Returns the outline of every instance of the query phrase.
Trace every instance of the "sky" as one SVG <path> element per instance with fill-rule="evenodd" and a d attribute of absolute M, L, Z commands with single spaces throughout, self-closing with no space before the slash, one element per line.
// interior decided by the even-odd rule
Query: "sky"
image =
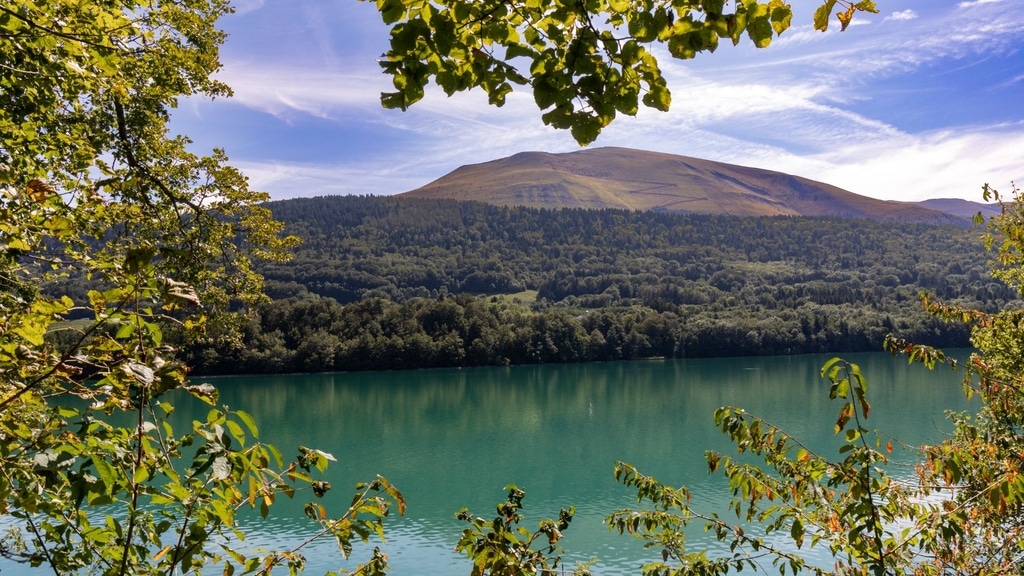
<path fill-rule="evenodd" d="M 980 201 L 983 183 L 1008 193 L 1012 181 L 1024 187 L 1024 9 L 1022 0 L 876 0 L 880 14 L 858 13 L 850 27 L 841 33 L 836 19 L 825 33 L 813 30 L 810 19 L 819 1 L 793 0 L 793 25 L 766 49 L 723 42 L 715 53 L 704 53 L 692 60 L 658 59 L 674 98 L 668 113 L 643 108 L 633 117 L 620 115 L 590 147 L 618 146 L 683 155 L 789 173 L 835 185 L 855 193 L 888 200 L 916 201 L 934 198 L 959 198 Z M 220 146 L 249 178 L 251 186 L 278 199 L 340 194 L 389 195 L 418 188 L 464 165 L 490 161 L 524 151 L 569 152 L 582 149 L 566 131 L 546 127 L 528 89 L 512 93 L 502 109 L 490 106 L 481 90 L 447 96 L 435 86 L 406 112 L 382 109 L 379 96 L 393 88 L 376 61 L 388 49 L 389 33 L 373 3 L 354 0 L 235 0 L 236 12 L 220 21 L 229 36 L 221 51 L 222 69 L 217 76 L 234 88 L 233 98 L 188 99 L 175 110 L 171 128 L 192 138 L 196 153 Z"/>

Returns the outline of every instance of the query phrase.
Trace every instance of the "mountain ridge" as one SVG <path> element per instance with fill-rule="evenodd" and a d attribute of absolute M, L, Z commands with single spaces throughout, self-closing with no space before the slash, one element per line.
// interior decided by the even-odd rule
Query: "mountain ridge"
<path fill-rule="evenodd" d="M 499 205 L 545 208 L 611 208 L 705 214 L 723 214 L 739 216 L 834 216 L 889 221 L 904 221 L 963 224 L 982 204 L 965 201 L 921 203 L 880 200 L 856 194 L 829 184 L 786 173 L 678 155 L 625 148 L 605 147 L 566 153 L 529 151 L 487 162 L 462 166 L 434 181 L 398 196 L 476 201 Z"/>

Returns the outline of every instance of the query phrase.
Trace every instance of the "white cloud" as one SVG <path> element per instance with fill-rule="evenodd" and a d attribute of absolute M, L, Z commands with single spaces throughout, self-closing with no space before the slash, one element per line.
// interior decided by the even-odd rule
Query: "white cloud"
<path fill-rule="evenodd" d="M 998 189 L 1008 189 L 1011 181 L 1024 182 L 1024 167 L 1017 151 L 1024 149 L 1024 125 L 941 131 L 922 135 L 896 134 L 885 137 L 834 139 L 832 147 L 812 154 L 795 153 L 783 147 L 744 139 L 698 128 L 682 128 L 670 122 L 617 124 L 597 145 L 630 147 L 697 157 L 789 173 L 832 184 L 855 193 L 878 198 L 912 201 L 933 198 L 962 198 L 979 201 L 981 185 L 988 182 Z M 566 152 L 578 149 L 569 141 L 553 146 L 539 145 L 536 138 L 507 137 L 504 141 L 494 139 L 501 131 L 481 132 L 476 142 L 462 134 L 431 149 L 415 142 L 396 147 L 388 156 L 348 163 L 317 164 L 274 162 L 241 162 L 235 164 L 249 176 L 252 188 L 269 191 L 275 199 L 332 194 L 394 194 L 419 187 L 463 165 L 484 162 L 527 150 Z M 652 139 L 653 132 L 669 132 L 669 137 Z"/>
<path fill-rule="evenodd" d="M 894 12 L 883 20 L 904 21 L 913 20 L 918 18 L 918 14 L 911 9 L 906 9 L 906 10 Z"/>
<path fill-rule="evenodd" d="M 713 56 L 685 62 L 659 56 L 674 97 L 673 110 L 666 114 L 643 108 L 635 118 L 620 116 L 602 135 L 594 146 L 624 146 L 693 156 L 787 172 L 834 184 L 860 194 L 886 198 L 962 197 L 976 200 L 983 181 L 1004 189 L 1010 180 L 1024 181 L 1024 167 L 1018 150 L 1024 149 L 1024 125 L 965 126 L 914 134 L 855 110 L 851 105 L 876 97 L 871 82 L 938 64 L 945 70 L 1018 49 L 1024 39 L 1024 21 L 995 17 L 991 1 L 961 2 L 972 11 L 947 10 L 920 14 L 907 8 L 884 19 L 902 21 L 900 26 L 865 26 L 839 34 L 837 25 L 824 34 L 804 25 L 789 30 L 767 50 L 724 46 Z M 529 90 L 513 93 L 502 109 L 491 107 L 481 90 L 448 98 L 435 87 L 407 112 L 380 109 L 379 92 L 393 90 L 389 79 L 380 73 L 374 61 L 381 51 L 340 51 L 310 22 L 309 60 L 290 62 L 244 54 L 227 57 L 221 78 L 234 87 L 237 96 L 227 104 L 258 110 L 288 124 L 303 119 L 330 122 L 342 142 L 357 120 L 363 131 L 351 138 L 367 138 L 366 124 L 374 124 L 390 139 L 373 147 L 378 156 L 362 151 L 350 160 L 341 148 L 326 162 L 240 162 L 256 188 L 269 190 L 275 198 L 329 194 L 396 193 L 416 188 L 463 165 L 488 161 L 526 150 L 564 152 L 579 149 L 567 132 L 544 127 Z"/>
<path fill-rule="evenodd" d="M 830 88 L 811 80 L 806 84 L 755 83 L 743 86 L 710 80 L 682 66 L 664 69 L 675 89 L 673 110 L 667 114 L 643 108 L 636 117 L 620 117 L 602 135 L 594 146 L 622 146 L 685 155 L 791 173 L 839 186 L 856 193 L 886 199 L 920 200 L 937 197 L 956 197 L 976 200 L 982 182 L 1004 187 L 1012 180 L 1024 181 L 1024 167 L 1018 151 L 1024 149 L 1024 123 L 1001 126 L 964 127 L 911 135 L 888 124 L 825 102 Z M 526 150 L 565 152 L 579 149 L 566 132 L 544 127 L 530 95 L 515 92 L 502 110 L 490 107 L 482 93 L 458 94 L 450 99 L 434 90 L 423 101 L 405 113 L 382 111 L 374 120 L 407 136 L 392 145 L 386 156 L 325 164 L 250 163 L 241 165 L 256 188 L 269 190 L 275 198 L 329 194 L 390 194 L 414 189 L 463 165 L 489 161 Z"/>
<path fill-rule="evenodd" d="M 1006 188 L 1010 182 L 1024 177 L 1024 168 L 1018 151 L 1024 147 L 1024 123 L 1013 126 L 966 127 L 956 130 L 945 130 L 917 135 L 904 135 L 894 138 L 850 143 L 826 154 L 818 155 L 817 159 L 823 162 L 821 179 L 859 194 L 889 199 L 910 200 L 953 197 L 980 200 L 981 185 L 987 182 L 999 189 Z"/>

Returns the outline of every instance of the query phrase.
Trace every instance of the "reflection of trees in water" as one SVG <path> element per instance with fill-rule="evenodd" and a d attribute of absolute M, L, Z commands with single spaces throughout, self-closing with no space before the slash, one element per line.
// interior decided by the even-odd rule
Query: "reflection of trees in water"
<path fill-rule="evenodd" d="M 397 574 L 406 572 L 394 560 L 447 563 L 455 560 L 450 551 L 460 527 L 451 515 L 463 505 L 480 514 L 490 514 L 503 486 L 512 481 L 527 489 L 528 520 L 536 521 L 556 514 L 560 506 L 576 505 L 579 514 L 566 534 L 566 548 L 581 558 L 602 557 L 603 574 L 628 574 L 645 552 L 637 545 L 609 534 L 602 521 L 609 511 L 635 503 L 635 498 L 614 482 L 611 471 L 615 459 L 631 461 L 661 479 L 693 487 L 702 507 L 716 509 L 726 504 L 721 477 L 707 474 L 703 454 L 706 449 L 731 450 L 729 443 L 713 426 L 711 414 L 721 405 L 739 404 L 823 448 L 831 449 L 835 440 L 828 431 L 836 409 L 827 400 L 827 385 L 818 374 L 825 356 L 671 360 L 515 367 L 217 378 L 223 403 L 250 411 L 261 424 L 262 439 L 283 446 L 302 444 L 320 447 L 339 459 L 328 471 L 335 489 L 327 494 L 327 505 L 342 506 L 348 485 L 370 473 L 382 473 L 403 490 L 410 503 L 407 519 L 396 519 L 386 548 Z M 929 373 L 880 353 L 850 356 L 870 375 L 874 405 L 871 426 L 913 445 L 938 436 L 944 409 L 962 405 L 958 376 L 951 374 L 941 389 L 934 388 L 944 373 Z M 182 405 L 175 416 L 185 421 L 198 417 Z M 284 503 L 301 517 L 302 494 L 292 503 Z"/>

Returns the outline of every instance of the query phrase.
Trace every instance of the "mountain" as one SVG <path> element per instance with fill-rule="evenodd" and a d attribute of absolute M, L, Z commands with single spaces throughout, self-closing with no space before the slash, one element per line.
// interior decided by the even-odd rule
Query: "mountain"
<path fill-rule="evenodd" d="M 400 195 L 421 198 L 443 198 L 503 205 L 551 208 L 607 208 L 747 216 L 834 216 L 891 221 L 909 221 L 935 223 L 964 223 L 963 217 L 907 202 L 885 201 L 858 195 L 828 184 L 784 173 L 670 154 L 622 148 L 606 147 L 561 154 L 538 152 L 525 152 L 490 162 L 464 166 L 424 186 Z"/>
<path fill-rule="evenodd" d="M 983 216 L 988 217 L 999 215 L 1002 212 L 997 204 L 988 204 L 959 199 L 943 198 L 945 199 L 932 199 L 919 202 L 920 205 L 933 210 L 936 210 L 968 218 L 973 218 L 977 213 L 981 212 Z"/>

